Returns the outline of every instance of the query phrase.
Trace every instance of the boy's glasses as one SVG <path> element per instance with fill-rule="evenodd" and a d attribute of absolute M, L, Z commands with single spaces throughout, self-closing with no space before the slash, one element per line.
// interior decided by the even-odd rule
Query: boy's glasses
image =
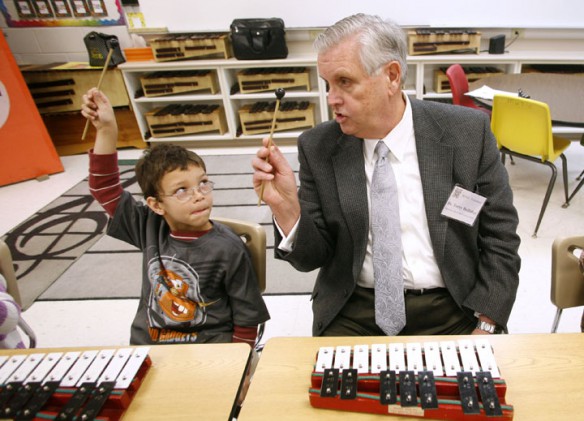
<path fill-rule="evenodd" d="M 175 197 L 178 201 L 182 202 L 186 202 L 194 197 L 195 191 L 197 191 L 204 195 L 209 194 L 213 190 L 215 182 L 211 181 L 203 181 L 199 183 L 199 185 L 194 187 L 188 188 L 182 188 L 178 189 L 175 193 L 168 195 L 160 195 L 163 197 Z"/>

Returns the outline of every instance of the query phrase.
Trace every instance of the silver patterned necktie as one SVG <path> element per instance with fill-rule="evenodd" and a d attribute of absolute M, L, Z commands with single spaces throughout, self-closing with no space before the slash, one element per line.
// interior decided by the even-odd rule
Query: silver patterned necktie
<path fill-rule="evenodd" d="M 378 141 L 375 150 L 377 158 L 373 175 L 371 189 L 372 247 L 375 290 L 375 314 L 376 324 L 388 335 L 397 335 L 405 325 L 405 311 L 402 266 L 402 248 L 399 209 L 396 180 L 388 158 L 389 149 L 383 141 Z"/>

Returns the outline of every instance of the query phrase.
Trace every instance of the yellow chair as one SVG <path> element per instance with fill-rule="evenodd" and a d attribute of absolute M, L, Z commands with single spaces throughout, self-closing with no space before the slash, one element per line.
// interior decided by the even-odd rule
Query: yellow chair
<path fill-rule="evenodd" d="M 22 307 L 22 302 L 17 282 L 17 278 L 14 269 L 12 257 L 11 253 L 6 243 L 2 240 L 0 240 L 0 272 L 6 280 L 7 284 L 7 291 L 18 305 Z M 36 336 L 33 330 L 21 316 L 17 327 L 28 337 L 29 341 L 28 348 L 36 348 Z"/>
<path fill-rule="evenodd" d="M 229 227 L 239 236 L 240 236 L 250 252 L 252 262 L 258 281 L 259 289 L 262 294 L 266 288 L 266 233 L 264 228 L 259 224 L 252 222 L 220 217 L 213 217 L 212 220 L 225 224 Z M 259 351 L 264 347 L 260 344 L 265 328 L 264 324 L 258 325 L 258 333 L 255 346 L 255 349 Z"/>
<path fill-rule="evenodd" d="M 533 235 L 533 238 L 537 237 L 537 233 L 554 187 L 557 176 L 557 169 L 554 163 L 559 156 L 562 160 L 564 189 L 566 203 L 568 199 L 567 160 L 563 153 L 571 144 L 570 140 L 553 136 L 551 129 L 551 120 L 549 108 L 545 103 L 525 98 L 503 95 L 494 95 L 493 109 L 491 121 L 491 128 L 495 136 L 502 155 L 501 160 L 505 163 L 505 155 L 521 158 L 545 165 L 551 169 L 552 173 Z"/>
<path fill-rule="evenodd" d="M 584 249 L 584 235 L 582 236 L 573 236 L 562 238 L 556 238 L 552 244 L 551 287 L 551 300 L 557 309 L 551 332 L 555 333 L 557 329 L 563 309 L 581 306 L 584 306 L 584 276 L 579 268 L 578 257 L 573 253 L 574 249 Z"/>

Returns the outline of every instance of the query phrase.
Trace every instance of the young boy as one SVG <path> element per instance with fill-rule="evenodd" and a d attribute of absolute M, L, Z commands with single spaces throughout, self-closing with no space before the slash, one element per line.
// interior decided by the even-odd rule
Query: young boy
<path fill-rule="evenodd" d="M 269 319 L 268 311 L 259 291 L 257 280 L 248 251 L 240 238 L 224 225 L 209 220 L 213 202 L 212 191 L 215 184 L 207 177 L 205 163 L 197 154 L 180 146 L 164 144 L 146 150 L 136 165 L 136 173 L 146 204 L 136 201 L 129 192 L 124 191 L 120 185 L 116 146 L 118 130 L 113 109 L 108 99 L 102 92 L 92 87 L 83 97 L 82 114 L 91 121 L 97 131 L 94 148 L 89 153 L 89 187 L 92 194 L 111 217 L 107 234 L 138 247 L 143 253 L 143 281 L 138 310 L 132 325 L 130 343 L 134 345 L 172 343 L 245 342 L 253 346 L 257 335 L 257 326 Z"/>

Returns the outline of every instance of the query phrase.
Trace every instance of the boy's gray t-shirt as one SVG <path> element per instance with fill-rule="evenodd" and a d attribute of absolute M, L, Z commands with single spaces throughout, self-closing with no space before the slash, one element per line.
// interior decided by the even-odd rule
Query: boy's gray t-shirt
<path fill-rule="evenodd" d="M 260 292 L 250 255 L 242 240 L 225 225 L 215 222 L 211 231 L 193 241 L 181 241 L 170 236 L 170 229 L 165 220 L 140 202 L 135 200 L 129 192 L 124 192 L 108 228 L 108 235 L 138 247 L 143 253 L 142 270 L 142 286 L 138 309 L 131 330 L 131 344 L 191 343 L 196 342 L 232 342 L 233 325 L 252 326 L 268 321 L 269 314 Z"/>

